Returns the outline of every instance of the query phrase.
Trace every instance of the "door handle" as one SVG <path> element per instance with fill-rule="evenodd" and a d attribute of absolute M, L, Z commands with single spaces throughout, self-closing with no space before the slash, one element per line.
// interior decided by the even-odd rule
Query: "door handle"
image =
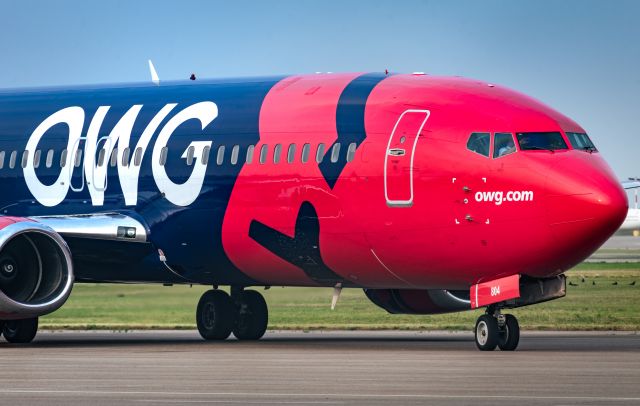
<path fill-rule="evenodd" d="M 393 148 L 388 150 L 388 155 L 393 156 L 404 156 L 406 153 L 405 149 L 399 148 Z"/>

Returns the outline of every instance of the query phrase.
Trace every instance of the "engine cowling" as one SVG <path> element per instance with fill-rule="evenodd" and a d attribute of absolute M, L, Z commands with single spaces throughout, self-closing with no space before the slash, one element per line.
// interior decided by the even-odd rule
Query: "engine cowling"
<path fill-rule="evenodd" d="M 392 289 L 364 289 L 366 296 L 375 304 L 390 313 L 395 314 L 435 314 L 470 310 L 469 291 L 458 291 L 438 289 L 428 290 Z"/>
<path fill-rule="evenodd" d="M 0 217 L 0 320 L 22 319 L 41 316 L 55 311 L 65 303 L 70 294 L 74 280 L 73 267 L 70 250 L 61 236 L 49 227 L 31 220 L 22 218 Z"/>

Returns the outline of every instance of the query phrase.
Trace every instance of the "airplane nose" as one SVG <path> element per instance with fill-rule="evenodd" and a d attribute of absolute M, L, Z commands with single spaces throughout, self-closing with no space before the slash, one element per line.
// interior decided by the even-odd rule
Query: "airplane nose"
<path fill-rule="evenodd" d="M 566 165 L 562 165 L 555 179 L 550 179 L 548 185 L 549 192 L 546 203 L 549 223 L 555 244 L 566 256 L 565 260 L 572 266 L 584 260 L 603 244 L 621 225 L 627 214 L 628 202 L 625 192 L 607 165 L 598 157 L 594 157 L 588 162 L 583 161 L 573 162 L 569 170 Z"/>

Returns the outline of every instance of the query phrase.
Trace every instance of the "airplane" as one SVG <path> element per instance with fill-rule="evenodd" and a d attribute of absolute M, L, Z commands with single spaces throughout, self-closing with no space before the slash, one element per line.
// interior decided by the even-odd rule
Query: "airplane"
<path fill-rule="evenodd" d="M 516 350 L 521 331 L 516 317 L 504 311 L 566 296 L 565 272 L 589 256 L 618 229 L 626 215 L 628 203 L 624 191 L 586 133 L 577 123 L 533 98 L 493 83 L 456 77 L 376 72 L 372 73 L 338 73 L 208 80 L 160 81 L 156 75 L 152 83 L 9 90 L 0 91 L 0 273 L 0 317 L 4 338 L 11 343 L 30 343 L 37 333 L 39 317 L 61 308 L 76 283 L 134 283 L 199 284 L 213 287 L 202 295 L 196 310 L 196 325 L 205 340 L 225 340 L 232 334 L 239 340 L 258 340 L 268 326 L 268 305 L 256 288 L 279 286 L 333 287 L 333 307 L 343 288 L 362 288 L 368 299 L 389 313 L 425 315 L 485 308 L 474 327 L 475 343 L 479 350 Z"/>
<path fill-rule="evenodd" d="M 620 228 L 620 230 L 626 230 L 635 231 L 640 230 L 640 209 L 636 208 L 629 208 L 627 215 L 623 223 Z"/>
<path fill-rule="evenodd" d="M 632 231 L 634 236 L 640 236 L 640 210 L 638 206 L 638 188 L 640 188 L 640 181 L 636 178 L 631 178 L 627 181 L 622 182 L 623 187 L 625 190 L 634 189 L 634 207 L 629 209 L 626 217 L 623 223 L 620 228 L 620 230 L 628 231 Z"/>

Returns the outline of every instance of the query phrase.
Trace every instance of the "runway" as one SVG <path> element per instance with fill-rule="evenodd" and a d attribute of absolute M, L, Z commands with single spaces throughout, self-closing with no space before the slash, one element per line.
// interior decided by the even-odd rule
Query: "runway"
<path fill-rule="evenodd" d="M 585 262 L 607 262 L 611 263 L 622 262 L 640 262 L 640 237 L 635 237 L 628 235 L 614 235 L 609 240 L 604 243 L 602 247 L 589 257 Z"/>
<path fill-rule="evenodd" d="M 483 353 L 476 350 L 471 333 L 428 332 L 269 332 L 261 342 L 202 342 L 196 331 L 148 331 L 144 332 L 41 332 L 34 343 L 28 347 L 0 343 L 0 369 L 2 373 L 0 404 L 25 405 L 45 404 L 49 405 L 240 404 L 273 404 L 330 405 L 351 404 L 374 405 L 402 404 L 491 405 L 501 404 L 537 405 L 617 405 L 640 404 L 640 335 L 635 333 L 588 333 L 524 332 L 519 351 Z"/>

